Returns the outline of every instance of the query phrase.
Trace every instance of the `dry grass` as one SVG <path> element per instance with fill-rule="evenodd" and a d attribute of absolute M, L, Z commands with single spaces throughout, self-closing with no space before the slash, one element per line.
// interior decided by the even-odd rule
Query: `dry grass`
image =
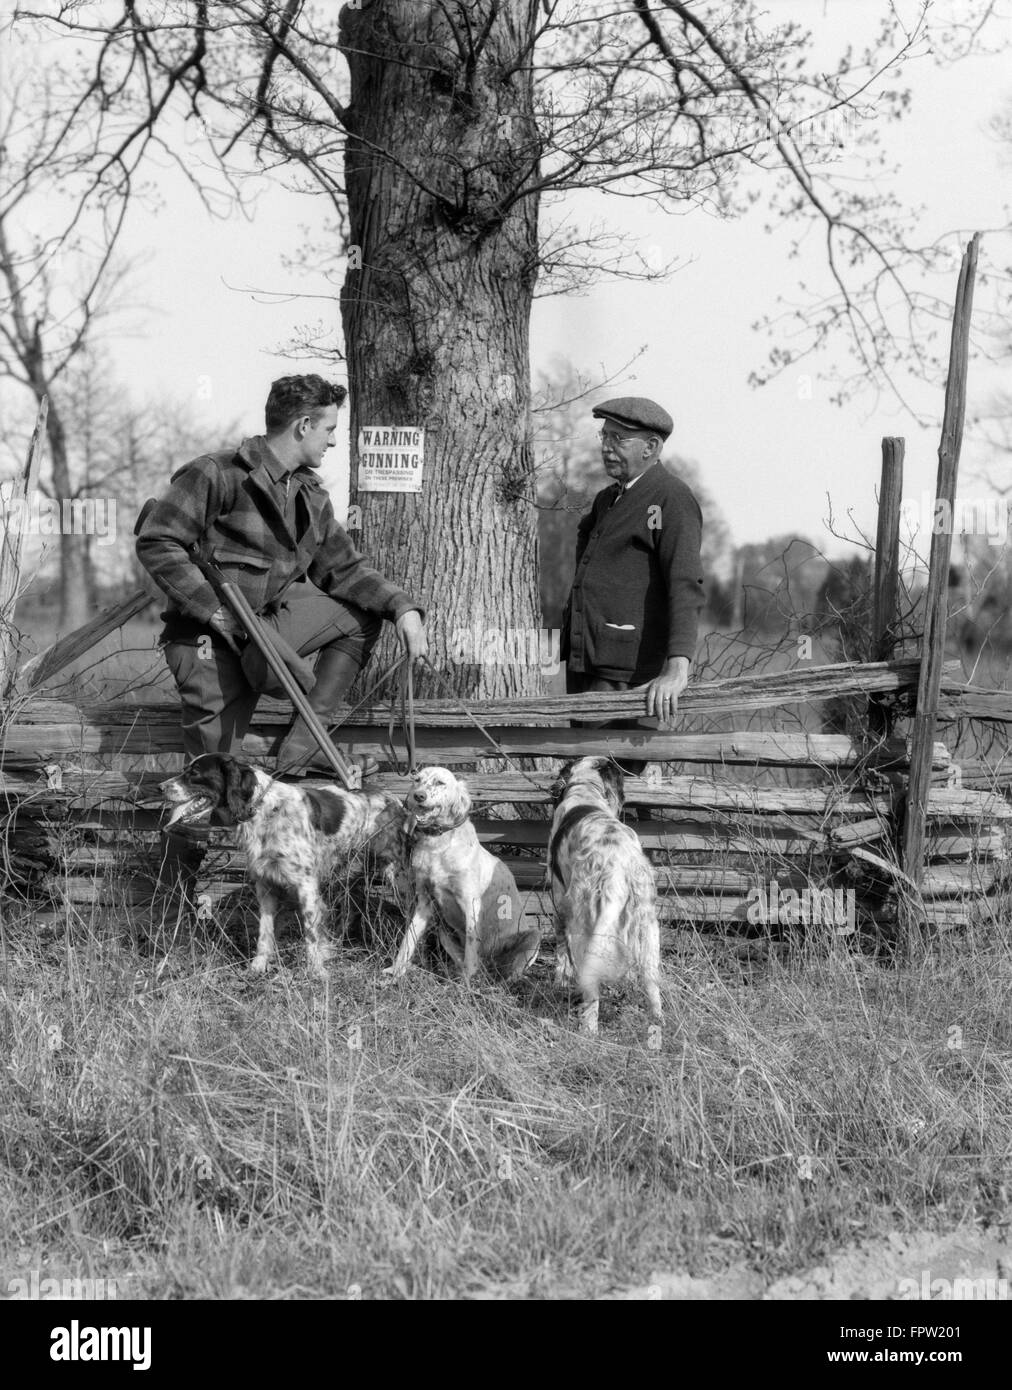
<path fill-rule="evenodd" d="M 918 969 L 885 968 L 842 950 L 795 952 L 744 965 L 715 939 L 684 935 L 684 950 L 665 961 L 666 1028 L 652 1051 L 636 991 L 606 1000 L 600 1040 L 585 1040 L 543 966 L 514 990 L 468 990 L 436 973 L 416 969 L 401 988 L 381 988 L 379 957 L 347 947 L 324 988 L 310 982 L 293 935 L 280 973 L 253 983 L 229 942 L 177 946 L 165 959 L 138 955 L 115 914 L 42 940 L 29 917 L 6 922 L 0 942 L 0 1044 L 7 1062 L 2 1138 L 0 1286 L 28 1265 L 56 1276 L 112 1278 L 123 1297 L 411 1296 L 592 1295 L 667 1267 L 703 1274 L 742 1260 L 772 1277 L 798 1269 L 857 1236 L 995 1216 L 1012 1149 L 1009 948 L 992 934 L 945 943 Z"/>
<path fill-rule="evenodd" d="M 400 988 L 381 987 L 382 954 L 345 947 L 324 989 L 307 976 L 297 935 L 282 943 L 283 968 L 263 982 L 244 975 L 248 948 L 225 938 L 177 943 L 166 957 L 139 953 L 125 908 L 89 909 L 44 935 L 31 911 L 5 904 L 0 921 L 0 1043 L 6 1067 L 0 1112 L 0 1289 L 28 1267 L 55 1276 L 113 1280 L 120 1295 L 153 1298 L 592 1296 L 672 1268 L 703 1276 L 742 1263 L 771 1278 L 798 1271 L 852 1240 L 897 1230 L 1008 1220 L 1011 1062 L 1009 904 L 984 928 L 942 939 L 916 967 L 876 961 L 836 944 L 737 954 L 731 941 L 686 931 L 664 965 L 666 1027 L 651 1040 L 637 990 L 605 997 L 599 1040 L 576 1033 L 576 1015 L 542 963 L 513 989 L 467 989 L 433 971 L 414 969 Z"/>

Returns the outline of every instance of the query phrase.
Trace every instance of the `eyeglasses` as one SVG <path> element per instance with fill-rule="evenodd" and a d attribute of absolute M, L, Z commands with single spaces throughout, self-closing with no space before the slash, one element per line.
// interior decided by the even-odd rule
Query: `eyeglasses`
<path fill-rule="evenodd" d="M 636 440 L 643 437 L 638 435 L 628 436 L 621 436 L 602 429 L 598 434 L 599 440 L 603 443 L 619 446 L 623 446 Z"/>

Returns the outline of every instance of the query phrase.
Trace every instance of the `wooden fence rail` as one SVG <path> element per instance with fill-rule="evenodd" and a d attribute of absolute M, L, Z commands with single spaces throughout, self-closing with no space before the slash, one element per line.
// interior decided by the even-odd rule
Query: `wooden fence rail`
<path fill-rule="evenodd" d="M 590 753 L 647 757 L 669 763 L 663 777 L 627 777 L 626 796 L 645 818 L 634 823 L 644 848 L 653 856 L 664 920 L 741 926 L 751 921 L 756 889 L 776 880 L 787 893 L 856 884 L 861 919 L 881 920 L 891 883 L 898 797 L 910 759 L 904 740 L 869 739 L 864 744 L 844 736 L 758 730 L 700 734 L 656 730 L 569 729 L 560 721 L 585 707 L 568 698 L 486 702 L 472 706 L 473 715 L 487 729 L 491 720 L 558 719 L 536 726 L 493 722 L 490 732 L 510 759 L 494 771 L 468 771 L 480 837 L 509 863 L 527 895 L 528 913 L 543 924 L 548 910 L 541 886 L 554 772 L 524 769 L 517 761 Z M 156 858 L 161 807 L 158 784 L 179 763 L 178 709 L 173 702 L 79 706 L 33 697 L 5 731 L 0 783 L 0 801 L 7 807 L 8 876 L 33 885 L 59 912 L 114 898 L 144 858 Z M 969 900 L 986 902 L 1004 889 L 1005 837 L 1012 806 L 1000 795 L 958 786 L 959 776 L 943 743 L 931 748 L 931 781 L 926 802 L 926 871 L 921 885 L 925 913 L 941 928 L 967 921 Z M 910 691 L 917 681 L 916 662 L 877 663 L 872 668 L 847 665 L 708 684 L 693 691 L 696 714 L 718 710 L 721 715 L 785 704 L 785 692 L 803 703 L 802 692 L 873 694 Z M 464 724 L 451 701 L 418 702 L 418 753 L 422 762 L 493 762 L 498 756 L 470 719 Z M 393 761 L 405 755 L 399 734 L 389 744 L 387 707 L 357 713 L 339 736 L 350 751 L 374 751 L 387 765 L 376 785 L 403 794 L 411 783 Z M 242 883 L 241 860 L 225 838 L 207 862 L 213 866 L 205 890 L 213 901 L 225 899 Z M 244 753 L 259 758 L 290 717 L 286 704 L 266 700 L 247 738 Z M 636 714 L 643 696 L 606 696 L 597 717 Z M 130 769 L 125 760 L 156 753 L 164 770 Z M 513 805 L 513 819 L 481 814 L 481 807 Z M 784 785 L 784 774 L 804 772 L 816 785 Z M 756 780 L 764 768 L 770 785 Z"/>
<path fill-rule="evenodd" d="M 973 689 L 954 678 L 943 661 L 950 534 L 932 534 L 923 652 L 918 659 L 891 659 L 895 633 L 903 440 L 884 440 L 871 638 L 876 660 L 696 683 L 679 700 L 681 730 L 570 728 L 569 721 L 629 719 L 643 713 L 643 696 L 632 692 L 488 701 L 465 710 L 458 700 L 416 701 L 419 761 L 457 766 L 506 758 L 499 771 L 468 774 L 477 806 L 512 807 L 515 818 L 478 817 L 479 834 L 515 867 L 535 919 L 549 915 L 552 903 L 539 888 L 552 774 L 517 766 L 538 759 L 600 754 L 669 764 L 667 776 L 627 780 L 628 802 L 652 815 L 635 826 L 654 862 L 665 922 L 751 922 L 755 893 L 782 881 L 786 892 L 850 891 L 870 921 L 895 920 L 911 945 L 926 921 L 941 927 L 967 922 L 972 909 L 998 914 L 1008 894 L 1006 831 L 1012 808 L 983 782 L 988 768 L 958 769 L 935 735 L 937 720 L 970 718 L 1012 723 L 1012 694 Z M 157 784 L 166 773 L 110 766 L 138 756 L 180 763 L 178 708 L 166 702 L 70 705 L 35 695 L 5 709 L 0 767 L 5 836 L 0 841 L 4 882 L 67 907 L 99 901 L 134 852 L 154 855 L 159 830 Z M 975 235 L 963 259 L 956 296 L 936 497 L 952 509 L 965 408 L 969 331 L 978 241 Z M 843 697 L 868 698 L 868 738 L 809 732 L 795 713 L 796 729 L 721 729 L 727 718 L 786 710 Z M 404 792 L 405 739 L 389 723 L 397 712 L 377 702 L 349 713 L 338 738 L 347 751 L 387 760 L 378 785 Z M 141 592 L 56 645 L 33 665 L 30 681 L 38 686 L 148 600 Z M 264 700 L 245 743 L 246 754 L 264 758 L 291 716 L 287 704 Z M 217 878 L 206 887 L 217 898 L 237 884 L 242 866 L 226 842 L 216 846 Z M 17 553 L 8 546 L 0 563 L 0 618 L 18 586 Z M 910 740 L 889 737 L 898 714 L 913 717 Z M 0 679 L 10 692 L 10 643 L 0 649 Z"/>

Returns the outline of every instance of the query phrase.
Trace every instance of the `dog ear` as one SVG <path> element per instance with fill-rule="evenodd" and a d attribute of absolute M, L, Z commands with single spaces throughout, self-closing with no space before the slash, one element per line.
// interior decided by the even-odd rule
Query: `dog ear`
<path fill-rule="evenodd" d="M 455 787 L 452 800 L 452 815 L 465 818 L 469 815 L 472 803 L 472 799 L 466 783 L 461 778 L 455 778 Z"/>
<path fill-rule="evenodd" d="M 618 804 L 618 809 L 621 810 L 624 804 L 624 776 L 622 770 L 613 762 L 609 760 L 602 760 L 599 773 L 607 792 L 612 792 Z"/>
<path fill-rule="evenodd" d="M 316 832 L 325 835 L 334 835 L 339 831 L 345 819 L 347 811 L 347 802 L 335 791 L 305 788 L 303 792 L 308 805 L 310 824 Z"/>
<path fill-rule="evenodd" d="M 556 798 L 560 797 L 565 790 L 576 761 L 575 759 L 571 759 L 563 763 L 558 771 L 556 777 L 549 790 L 551 795 Z"/>
<path fill-rule="evenodd" d="M 188 776 L 193 778 L 193 784 L 202 791 L 216 798 L 216 807 L 223 807 L 227 804 L 228 790 L 229 764 L 236 762 L 228 756 L 214 753 L 199 755 L 190 761 L 181 776 L 185 780 Z"/>
<path fill-rule="evenodd" d="M 250 804 L 256 793 L 257 785 L 255 775 L 251 767 L 227 755 L 222 755 L 220 763 L 225 783 L 225 802 L 228 810 L 236 823 L 249 819 L 251 814 Z"/>

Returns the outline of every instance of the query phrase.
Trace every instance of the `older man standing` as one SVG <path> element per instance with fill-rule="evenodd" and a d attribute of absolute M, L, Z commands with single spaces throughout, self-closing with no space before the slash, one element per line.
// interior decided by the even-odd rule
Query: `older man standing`
<path fill-rule="evenodd" d="M 567 663 L 567 689 L 572 693 L 627 689 L 646 685 L 645 713 L 670 722 L 686 684 L 697 638 L 699 612 L 704 600 L 700 555 L 702 520 L 699 506 L 691 490 L 660 463 L 663 446 L 674 427 L 671 417 L 660 405 L 646 398 L 628 397 L 606 401 L 591 412 L 603 422 L 600 434 L 603 466 L 614 482 L 598 493 L 578 529 L 575 576 L 564 622 L 562 651 Z M 635 721 L 620 721 L 612 727 L 635 727 Z"/>

